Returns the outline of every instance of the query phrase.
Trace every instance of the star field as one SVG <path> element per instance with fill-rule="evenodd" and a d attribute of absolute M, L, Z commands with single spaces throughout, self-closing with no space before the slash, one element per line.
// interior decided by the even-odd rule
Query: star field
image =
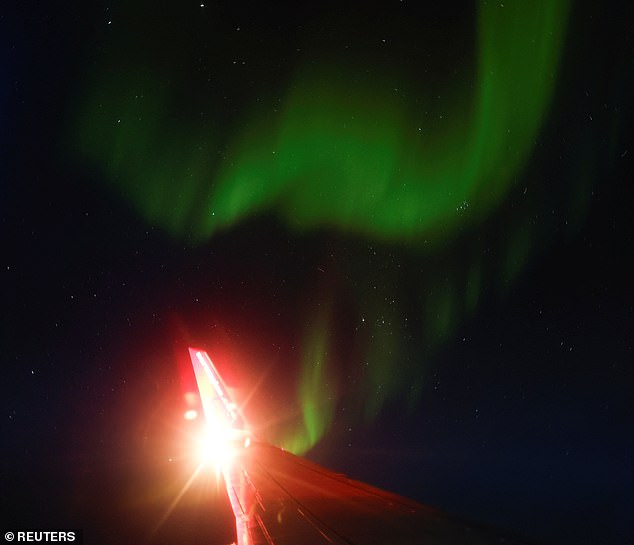
<path fill-rule="evenodd" d="M 203 346 L 237 393 L 262 437 L 324 465 L 470 520 L 503 528 L 531 541 L 560 544 L 630 543 L 634 534 L 634 444 L 629 431 L 634 411 L 631 189 L 632 51 L 628 10 L 556 2 L 425 5 L 403 1 L 366 4 L 328 3 L 307 11 L 286 3 L 258 6 L 240 2 L 193 2 L 162 7 L 148 2 L 13 8 L 0 17 L 4 47 L 0 56 L 0 192 L 2 312 L 2 511 L 13 525 L 81 527 L 105 543 L 134 542 L 180 482 L 184 397 L 191 380 L 185 365 L 187 345 Z M 210 519 L 199 527 L 228 543 L 220 522 Z M 175 514 L 177 522 L 197 516 L 193 507 Z M 113 520 L 121 521 L 119 534 L 108 533 Z"/>

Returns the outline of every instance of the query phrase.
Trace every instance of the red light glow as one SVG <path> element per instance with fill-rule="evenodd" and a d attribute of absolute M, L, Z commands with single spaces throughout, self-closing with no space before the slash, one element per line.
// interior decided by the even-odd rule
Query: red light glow
<path fill-rule="evenodd" d="M 217 471 L 222 471 L 231 461 L 235 454 L 235 438 L 240 431 L 234 427 L 238 418 L 236 406 L 231 400 L 228 394 L 227 389 L 215 367 L 206 352 L 190 348 L 190 354 L 199 390 L 201 403 L 204 414 L 205 424 L 200 434 L 194 441 L 193 447 L 196 459 L 202 465 L 212 464 Z M 196 411 L 190 409 L 185 414 L 185 419 L 192 419 L 186 416 Z"/>

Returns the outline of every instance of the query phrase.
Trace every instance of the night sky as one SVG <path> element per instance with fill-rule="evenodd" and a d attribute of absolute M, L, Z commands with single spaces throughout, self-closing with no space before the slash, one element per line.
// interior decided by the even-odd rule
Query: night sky
<path fill-rule="evenodd" d="M 88 543 L 160 542 L 161 535 L 147 533 L 161 518 L 168 540 L 172 518 L 225 544 L 227 510 L 208 489 L 180 502 L 173 517 L 163 517 L 187 478 L 188 425 L 182 418 L 193 383 L 186 347 L 204 347 L 235 392 L 254 431 L 263 438 L 325 466 L 464 518 L 492 525 L 539 544 L 634 544 L 634 401 L 633 192 L 634 50 L 629 7 L 557 2 L 416 3 L 411 1 L 298 3 L 204 2 L 147 2 L 29 5 L 0 9 L 0 219 L 2 228 L 1 427 L 1 528 L 82 528 Z"/>

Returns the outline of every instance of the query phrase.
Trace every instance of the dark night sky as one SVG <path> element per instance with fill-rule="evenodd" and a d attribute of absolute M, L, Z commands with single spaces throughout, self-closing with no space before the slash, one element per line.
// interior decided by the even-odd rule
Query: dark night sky
<path fill-rule="evenodd" d="M 564 29 L 553 66 L 533 68 L 533 50 L 505 55 L 500 48 L 522 34 L 506 18 L 489 20 L 494 53 L 483 65 L 483 74 L 505 65 L 514 98 L 505 106 L 495 99 L 484 136 L 461 140 L 478 121 L 478 79 L 478 4 L 442 8 L 387 1 L 362 7 L 339 2 L 301 10 L 291 3 L 251 7 L 248 2 L 180 2 L 168 8 L 154 3 L 41 6 L 0 9 L 0 219 L 2 226 L 1 527 L 72 526 L 104 543 L 124 543 L 146 531 L 137 519 L 159 519 L 186 471 L 165 464 L 184 450 L 183 393 L 192 379 L 186 372 L 187 344 L 205 347 L 229 381 L 254 394 L 244 411 L 263 436 L 303 451 L 316 462 L 464 518 L 494 525 L 538 543 L 595 545 L 634 543 L 634 421 L 632 223 L 634 51 L 627 8 L 579 4 L 555 14 L 555 27 Z M 174 518 L 228 542 L 215 517 L 199 518 L 202 498 L 188 498 Z M 472 149 L 486 150 L 471 183 L 455 174 Z M 526 72 L 544 68 L 555 84 L 511 85 Z M 386 166 L 404 190 L 373 184 L 373 172 Z M 406 176 L 413 172 L 437 181 L 437 187 Z M 433 159 L 417 159 L 413 149 L 432 150 Z M 337 127 L 339 116 L 350 123 L 350 134 Z M 212 497 L 209 511 L 227 514 Z M 496 122 L 515 131 L 495 133 Z"/>

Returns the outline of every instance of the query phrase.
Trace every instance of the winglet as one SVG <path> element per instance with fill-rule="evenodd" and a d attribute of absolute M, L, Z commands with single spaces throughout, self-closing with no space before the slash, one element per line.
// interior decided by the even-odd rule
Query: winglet
<path fill-rule="evenodd" d="M 212 427 L 235 428 L 239 420 L 236 404 L 230 398 L 227 388 L 206 351 L 190 347 L 189 352 L 201 398 L 201 402 L 207 425 Z"/>

